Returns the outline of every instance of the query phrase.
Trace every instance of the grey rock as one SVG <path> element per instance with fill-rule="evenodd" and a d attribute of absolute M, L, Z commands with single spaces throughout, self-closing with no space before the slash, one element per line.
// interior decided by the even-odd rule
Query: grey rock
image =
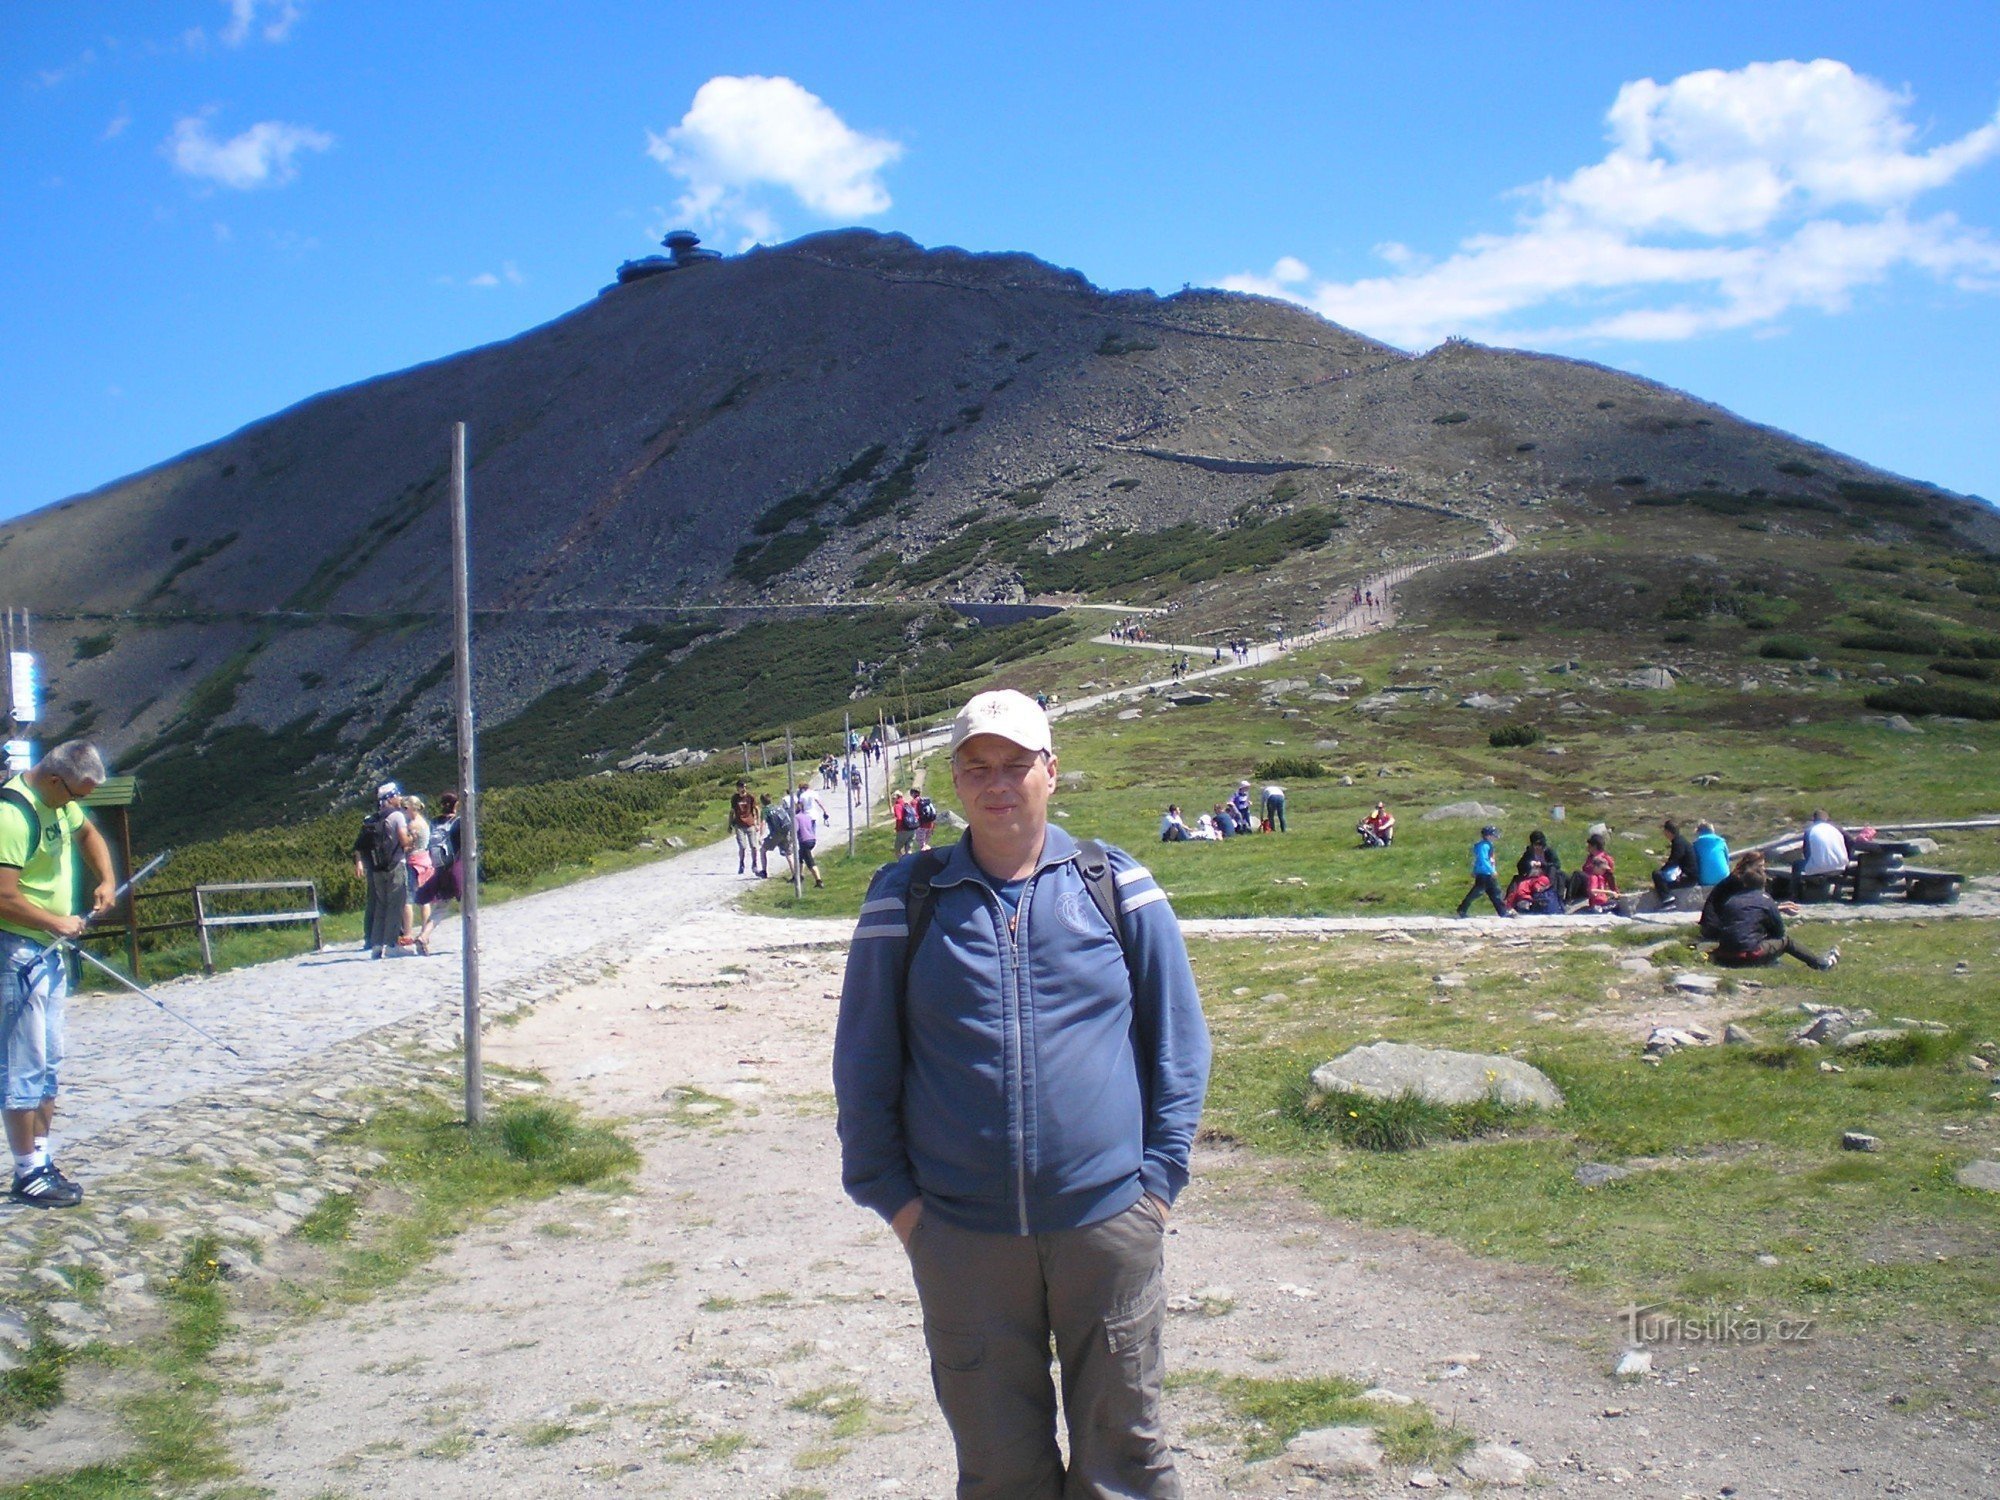
<path fill-rule="evenodd" d="M 1633 1380 L 1638 1379 L 1652 1372 L 1652 1356 L 1650 1352 L 1642 1349 L 1635 1349 L 1624 1352 L 1616 1363 L 1612 1372 L 1615 1378 Z"/>
<path fill-rule="evenodd" d="M 1841 1148 L 1846 1151 L 1873 1153 L 1880 1150 L 1880 1139 L 1871 1134 L 1857 1131 L 1846 1131 L 1841 1136 Z"/>
<path fill-rule="evenodd" d="M 1922 734 L 1926 731 L 1914 725 L 1904 716 L 1900 714 L 1894 714 L 1886 717 L 1883 722 L 1885 728 L 1893 732 L 1905 734 Z"/>
<path fill-rule="evenodd" d="M 1564 1098 L 1552 1082 L 1537 1069 L 1514 1058 L 1419 1047 L 1388 1041 L 1355 1049 L 1314 1069 L 1310 1080 L 1318 1092 L 1353 1092 L 1380 1099 L 1412 1094 L 1445 1106 L 1475 1103 L 1493 1097 L 1503 1104 L 1551 1109 L 1562 1108 Z"/>
<path fill-rule="evenodd" d="M 1373 1429 L 1365 1426 L 1335 1426 L 1302 1432 L 1285 1446 L 1285 1457 L 1298 1467 L 1328 1476 L 1357 1476 L 1378 1473 L 1382 1466 L 1384 1451 Z"/>
<path fill-rule="evenodd" d="M 1848 1031 L 1838 1039 L 1837 1048 L 1843 1051 L 1857 1049 L 1878 1042 L 1888 1041 L 1907 1035 L 1907 1029 L 1900 1027 L 1883 1027 Z"/>
<path fill-rule="evenodd" d="M 1753 1033 L 1736 1023 L 1730 1023 L 1725 1026 L 1723 1039 L 1726 1045 L 1754 1045 L 1758 1039 Z"/>
<path fill-rule="evenodd" d="M 1498 819 L 1505 815 L 1502 808 L 1472 800 L 1467 800 L 1442 805 L 1431 809 L 1421 814 L 1420 821 L 1437 821 L 1457 819 Z"/>
<path fill-rule="evenodd" d="M 1363 1391 L 1360 1399 L 1384 1405 L 1400 1407 L 1409 1407 L 1416 1404 L 1414 1398 L 1402 1393 L 1386 1387 L 1376 1386 Z"/>
<path fill-rule="evenodd" d="M 2000 1193 L 2000 1161 L 1981 1160 L 1971 1163 L 1959 1169 L 1955 1178 L 1962 1186 L 1985 1191 Z"/>
<path fill-rule="evenodd" d="M 1135 707 L 1119 711 L 1115 718 L 1122 720 L 1135 720 L 1141 718 L 1143 713 L 1142 709 Z"/>
<path fill-rule="evenodd" d="M 1820 1013 L 1808 1026 L 1793 1034 L 1795 1040 L 1818 1043 L 1837 1042 L 1851 1030 L 1851 1024 L 1845 1013 L 1837 1010 Z"/>
<path fill-rule="evenodd" d="M 1703 995 L 1713 995 L 1718 991 L 1719 980 L 1713 975 L 1690 973 L 1676 973 L 1669 982 L 1671 989 L 1687 993 Z"/>
<path fill-rule="evenodd" d="M 1465 1477 L 1476 1482 L 1504 1488 L 1525 1487 L 1537 1466 L 1531 1457 L 1513 1448 L 1491 1443 L 1477 1446 L 1459 1462 L 1458 1468 Z"/>
<path fill-rule="evenodd" d="M 1592 1189 L 1636 1175 L 1630 1168 L 1614 1164 L 1602 1163 L 1582 1163 L 1575 1169 L 1573 1175 L 1576 1182 L 1587 1189 Z"/>
<path fill-rule="evenodd" d="M 1644 669 L 1625 678 L 1625 685 L 1633 689 L 1651 691 L 1668 690 L 1675 686 L 1675 676 L 1669 669 L 1658 667 Z"/>

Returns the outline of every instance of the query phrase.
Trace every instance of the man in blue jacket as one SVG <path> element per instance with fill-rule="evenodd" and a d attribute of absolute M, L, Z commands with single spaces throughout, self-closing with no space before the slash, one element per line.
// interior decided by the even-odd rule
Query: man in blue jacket
<path fill-rule="evenodd" d="M 950 770 L 968 828 L 958 845 L 885 866 L 871 884 L 850 951 L 833 1058 L 845 1187 L 853 1199 L 886 1218 L 907 1250 L 923 1312 L 935 1391 L 957 1448 L 959 1497 L 1013 1500 L 1132 1496 L 1169 1500 L 1182 1494 L 1162 1432 L 1163 1238 L 1171 1205 L 1184 1184 L 1211 1060 L 1208 1036 L 1178 923 L 1154 877 L 1122 850 L 1102 850 L 1116 898 L 1108 920 L 1089 878 L 1095 856 L 1047 818 L 1058 772 L 1046 714 L 1025 695 L 1003 690 L 973 697 L 952 726 Z M 1056 1440 L 1056 1394 L 1049 1373 L 1053 1337 L 1069 1439 L 1067 1474 Z"/>

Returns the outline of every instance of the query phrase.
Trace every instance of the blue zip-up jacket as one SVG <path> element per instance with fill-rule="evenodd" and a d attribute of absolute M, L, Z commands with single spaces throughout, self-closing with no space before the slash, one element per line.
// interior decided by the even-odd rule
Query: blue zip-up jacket
<path fill-rule="evenodd" d="M 1492 842 L 1482 837 L 1472 847 L 1472 873 L 1475 878 L 1482 875 L 1491 876 L 1496 874 Z"/>
<path fill-rule="evenodd" d="M 910 857 L 884 867 L 872 881 L 850 949 L 833 1055 L 844 1185 L 855 1201 L 889 1218 L 915 1197 L 947 1223 L 978 1231 L 1024 1235 L 1087 1225 L 1124 1211 L 1148 1191 L 1170 1205 L 1188 1178 L 1188 1160 L 1207 1084 L 1211 1047 L 1178 921 L 1150 872 L 1122 850 L 1109 849 L 1130 961 L 1094 903 L 1076 863 L 1077 840 L 1051 824 L 1037 868 L 1021 890 L 1014 926 L 965 839 L 951 847 L 934 885 L 933 916 L 905 978 Z"/>

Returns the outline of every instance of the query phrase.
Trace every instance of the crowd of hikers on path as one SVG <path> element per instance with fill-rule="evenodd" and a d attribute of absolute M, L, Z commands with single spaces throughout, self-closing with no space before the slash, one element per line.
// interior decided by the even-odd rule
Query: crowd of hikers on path
<path fill-rule="evenodd" d="M 363 948 L 374 960 L 392 956 L 427 956 L 440 907 L 459 898 L 459 798 L 455 792 L 443 793 L 434 819 L 423 797 L 403 792 L 393 780 L 378 786 L 375 811 L 364 818 L 352 848 L 356 875 L 367 887 Z"/>

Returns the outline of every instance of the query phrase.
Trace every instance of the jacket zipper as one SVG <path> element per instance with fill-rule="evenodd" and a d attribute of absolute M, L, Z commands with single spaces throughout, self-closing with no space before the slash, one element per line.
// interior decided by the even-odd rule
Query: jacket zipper
<path fill-rule="evenodd" d="M 1016 1113 L 1019 1128 L 1015 1146 L 1018 1232 L 1025 1236 L 1030 1232 L 1026 1188 L 1026 1147 L 1028 1103 L 1025 1084 L 1028 1065 L 1028 1039 L 1026 1033 L 1021 974 L 1021 953 L 1018 933 L 1020 920 L 1027 910 L 1031 895 L 1034 876 L 1032 872 L 1023 888 L 1018 908 L 1007 920 L 1015 1028 L 1017 1040 L 1018 1066 L 1014 1082 Z"/>

